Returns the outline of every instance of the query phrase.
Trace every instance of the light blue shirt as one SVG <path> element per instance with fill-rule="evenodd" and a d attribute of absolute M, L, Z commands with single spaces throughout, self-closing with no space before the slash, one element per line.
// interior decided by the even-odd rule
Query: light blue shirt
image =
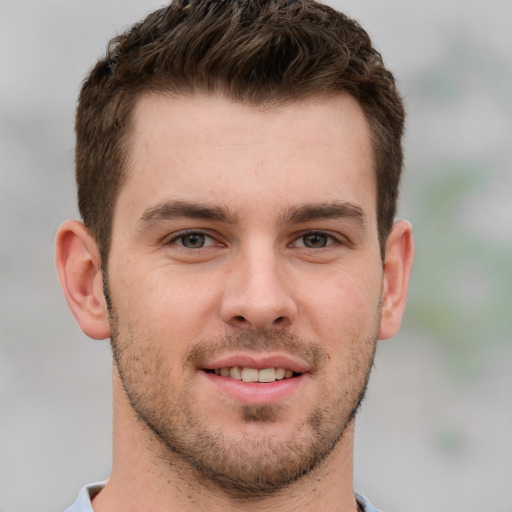
<path fill-rule="evenodd" d="M 81 490 L 76 501 L 63 512 L 94 512 L 92 506 L 91 501 L 101 490 L 104 486 L 106 482 L 98 482 L 100 483 L 91 484 L 84 487 Z M 365 512 L 380 512 L 370 502 L 370 501 L 360 494 L 356 492 L 355 495 L 357 501 L 364 511 Z"/>

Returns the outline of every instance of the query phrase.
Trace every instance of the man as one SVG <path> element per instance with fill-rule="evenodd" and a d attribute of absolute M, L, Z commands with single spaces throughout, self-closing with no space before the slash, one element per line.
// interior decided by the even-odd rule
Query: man
<path fill-rule="evenodd" d="M 110 337 L 113 351 L 114 421 L 113 469 L 109 482 L 85 487 L 70 511 L 162 511 L 233 510 L 376 511 L 369 501 L 353 491 L 352 476 L 354 417 L 365 392 L 377 342 L 397 333 L 403 312 L 413 254 L 411 226 L 405 221 L 394 222 L 402 161 L 403 108 L 392 78 L 361 26 L 330 8 L 307 0 L 180 0 L 154 13 L 111 42 L 106 57 L 98 62 L 82 86 L 76 118 L 76 168 L 79 204 L 83 222 L 69 221 L 61 226 L 56 241 L 58 273 L 68 304 L 86 335 L 99 339 Z"/>

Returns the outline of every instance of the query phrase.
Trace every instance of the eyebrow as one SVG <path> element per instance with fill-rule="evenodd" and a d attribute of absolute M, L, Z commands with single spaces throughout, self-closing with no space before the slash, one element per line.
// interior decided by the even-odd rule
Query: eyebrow
<path fill-rule="evenodd" d="M 162 221 L 183 218 L 210 220 L 233 224 L 238 223 L 239 216 L 224 206 L 199 204 L 190 202 L 176 201 L 166 201 L 147 209 L 140 217 L 139 223 L 146 224 L 155 224 Z M 366 214 L 362 208 L 349 202 L 332 202 L 330 203 L 315 203 L 291 207 L 283 213 L 280 220 L 285 224 L 298 224 L 316 220 L 344 218 L 353 219 L 364 228 L 366 224 Z"/>
<path fill-rule="evenodd" d="M 331 219 L 346 218 L 355 220 L 362 227 L 366 227 L 367 217 L 365 212 L 360 206 L 347 202 L 331 202 L 333 203 L 308 204 L 297 207 L 293 207 L 287 210 L 282 217 L 282 222 L 290 224 L 299 224 L 314 220 Z"/>
<path fill-rule="evenodd" d="M 148 209 L 141 215 L 139 222 L 146 224 L 152 224 L 160 221 L 171 220 L 179 218 L 188 218 L 219 221 L 232 224 L 237 221 L 237 216 L 227 208 L 214 205 L 208 205 L 177 201 L 166 201 Z"/>

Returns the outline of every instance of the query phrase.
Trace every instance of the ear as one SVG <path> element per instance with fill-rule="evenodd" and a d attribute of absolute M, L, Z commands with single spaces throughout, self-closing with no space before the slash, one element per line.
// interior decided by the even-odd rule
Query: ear
<path fill-rule="evenodd" d="M 384 339 L 390 338 L 398 332 L 405 307 L 410 275 L 414 254 L 414 245 L 411 224 L 403 219 L 395 223 L 387 241 L 383 275 L 382 305 L 379 338 Z"/>
<path fill-rule="evenodd" d="M 60 283 L 67 302 L 74 316 L 85 334 L 94 339 L 104 339 L 110 337 L 109 316 L 105 298 L 103 292 L 103 278 L 101 270 L 101 260 L 96 242 L 82 223 L 77 221 L 68 221 L 60 226 L 56 239 L 56 262 Z"/>

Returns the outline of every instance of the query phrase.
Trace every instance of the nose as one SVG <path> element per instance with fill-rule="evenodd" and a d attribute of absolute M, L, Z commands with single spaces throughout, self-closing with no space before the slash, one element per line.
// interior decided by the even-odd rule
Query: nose
<path fill-rule="evenodd" d="M 240 256 L 230 267 L 225 284 L 221 308 L 221 316 L 224 323 L 237 329 L 244 330 L 264 331 L 276 327 L 285 328 L 291 326 L 297 316 L 297 307 L 290 291 L 292 285 L 287 281 L 278 257 L 272 249 L 261 248 L 258 250 L 248 251 Z"/>

